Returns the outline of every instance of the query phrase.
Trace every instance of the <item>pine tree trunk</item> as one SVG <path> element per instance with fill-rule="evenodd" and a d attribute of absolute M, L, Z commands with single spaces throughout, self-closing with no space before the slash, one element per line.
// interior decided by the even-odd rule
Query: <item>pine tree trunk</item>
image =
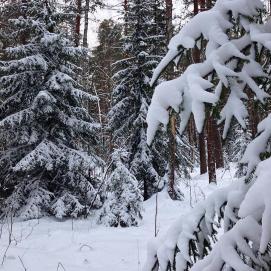
<path fill-rule="evenodd" d="M 26 38 L 27 40 L 26 36 L 26 33 L 24 32 L 22 32 L 20 36 L 20 41 L 24 46 L 26 43 Z M 22 9 L 23 12 L 19 15 L 26 19 L 25 11 L 25 7 L 24 9 Z M 26 4 L 27 2 L 27 0 L 22 0 L 22 4 Z"/>
<path fill-rule="evenodd" d="M 199 135 L 199 147 L 200 163 L 200 174 L 205 174 L 207 171 L 207 163 L 206 150 L 205 133 L 204 128 L 203 130 Z"/>
<path fill-rule="evenodd" d="M 200 163 L 200 172 L 201 174 L 205 174 L 207 171 L 207 163 L 206 150 L 205 135 L 204 126 L 202 130 L 202 131 L 199 135 L 199 145 Z M 193 62 L 195 63 L 199 63 L 200 61 L 200 51 L 198 48 L 194 48 L 193 53 Z M 198 0 L 194 0 L 194 15 L 197 15 L 199 11 L 199 2 Z"/>
<path fill-rule="evenodd" d="M 216 121 L 214 121 L 214 125 L 215 141 L 215 152 L 216 168 L 223 168 L 224 166 L 224 161 L 223 150 L 221 136 L 218 125 L 217 125 Z"/>
<path fill-rule="evenodd" d="M 86 0 L 85 5 L 85 11 L 84 22 L 84 26 L 83 43 L 83 47 L 88 47 L 88 34 L 89 18 L 89 12 L 90 0 Z"/>
<path fill-rule="evenodd" d="M 197 15 L 199 11 L 199 4 L 198 0 L 194 0 L 194 15 Z"/>
<path fill-rule="evenodd" d="M 80 30 L 81 18 L 82 4 L 82 0 L 77 0 L 76 5 L 77 3 L 77 13 L 75 21 L 75 45 L 77 48 L 80 44 Z"/>
<path fill-rule="evenodd" d="M 252 94 L 250 90 L 247 90 L 248 99 L 248 103 L 249 119 L 249 125 L 251 130 L 252 136 L 252 138 L 255 138 L 257 134 L 257 127 L 259 123 L 259 116 L 256 108 L 255 107 L 254 95 Z"/>
<path fill-rule="evenodd" d="M 192 158 L 193 163 L 194 165 L 195 159 L 195 152 L 194 147 L 197 147 L 197 139 L 196 135 L 194 119 L 191 117 L 189 121 L 188 128 L 188 136 L 189 142 L 191 146 L 191 149 L 190 154 Z M 194 168 L 191 168 L 191 172 L 193 169 Z"/>
<path fill-rule="evenodd" d="M 207 171 L 207 163 L 206 150 L 205 135 L 204 126 L 202 130 L 202 131 L 199 135 L 199 145 L 200 163 L 200 172 L 201 174 L 205 174 Z M 200 61 L 200 51 L 198 48 L 194 48 L 193 53 L 193 62 L 195 63 L 199 63 Z M 197 2 L 196 0 L 195 2 Z M 197 7 L 198 9 L 198 6 Z"/>
<path fill-rule="evenodd" d="M 173 5 L 172 0 L 166 0 L 166 16 L 167 32 L 167 37 L 168 43 L 172 37 L 173 33 L 172 15 L 172 13 Z"/>
<path fill-rule="evenodd" d="M 214 131 L 215 131 L 214 126 L 214 120 L 212 116 L 209 116 L 207 122 L 207 140 L 208 158 L 208 167 L 209 183 L 216 183 L 216 160 L 215 151 L 216 137 Z"/>
<path fill-rule="evenodd" d="M 176 144 L 177 146 L 176 139 L 176 116 L 175 114 L 172 110 L 169 117 L 169 126 L 168 130 L 169 140 L 169 171 L 168 178 L 169 176 L 168 185 L 168 192 L 169 196 L 173 199 L 176 199 L 176 195 L 174 187 L 175 186 L 175 182 L 176 160 Z M 169 42 L 172 37 L 173 33 L 172 16 L 172 0 L 166 0 L 166 20 L 167 38 L 167 42 Z M 173 69 L 170 73 L 169 71 L 169 77 L 173 74 Z"/>
<path fill-rule="evenodd" d="M 176 194 L 174 186 L 175 186 L 175 180 L 176 160 L 176 114 L 172 111 L 170 116 L 169 131 L 169 172 L 168 193 L 171 198 L 171 199 L 175 200 L 176 198 Z"/>
<path fill-rule="evenodd" d="M 125 11 L 124 20 L 124 34 L 126 37 L 128 33 L 127 32 L 127 19 L 128 5 L 128 0 L 124 0 L 124 13 Z"/>

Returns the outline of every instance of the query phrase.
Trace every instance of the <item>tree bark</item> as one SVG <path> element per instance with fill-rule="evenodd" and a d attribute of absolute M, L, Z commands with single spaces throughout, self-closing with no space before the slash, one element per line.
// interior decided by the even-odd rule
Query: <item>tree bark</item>
<path fill-rule="evenodd" d="M 251 131 L 253 140 L 256 137 L 257 133 L 257 127 L 260 121 L 259 116 L 257 110 L 255 106 L 254 96 L 250 90 L 247 90 L 246 92 L 248 96 L 248 102 L 249 120 L 249 124 Z"/>
<path fill-rule="evenodd" d="M 77 48 L 80 44 L 80 32 L 81 18 L 82 4 L 82 0 L 77 0 L 76 5 L 77 3 L 77 12 L 75 22 L 75 45 Z"/>
<path fill-rule="evenodd" d="M 175 180 L 176 160 L 176 114 L 172 111 L 170 115 L 169 132 L 169 178 L 168 189 L 168 193 L 171 198 L 171 199 L 175 200 L 177 197 L 174 186 L 175 186 Z"/>
<path fill-rule="evenodd" d="M 128 24 L 127 19 L 128 5 L 128 0 L 124 0 L 124 13 L 125 11 L 124 20 L 124 33 L 126 37 L 128 33 L 128 29 L 127 22 Z"/>
<path fill-rule="evenodd" d="M 199 12 L 199 4 L 198 0 L 194 0 L 194 16 L 198 14 Z"/>
<path fill-rule="evenodd" d="M 217 125 L 216 121 L 214 121 L 214 125 L 215 141 L 215 152 L 216 168 L 223 168 L 224 166 L 224 161 L 223 150 L 221 136 L 218 125 Z"/>
<path fill-rule="evenodd" d="M 203 130 L 199 135 L 199 147 L 200 163 L 200 174 L 205 174 L 207 171 L 207 163 L 206 148 L 205 135 L 205 131 Z"/>
<path fill-rule="evenodd" d="M 173 5 L 172 0 L 166 0 L 166 22 L 167 26 L 166 24 L 167 30 L 167 41 L 169 42 L 172 37 L 173 33 L 173 28 L 172 17 L 172 13 Z"/>
<path fill-rule="evenodd" d="M 188 137 L 190 145 L 193 146 L 193 147 L 191 147 L 190 155 L 191 155 L 193 163 L 195 162 L 195 151 L 194 147 L 196 147 L 197 147 L 197 139 L 195 127 L 194 119 L 191 117 L 189 121 L 188 128 Z M 191 172 L 193 169 L 194 168 L 191 168 Z"/>
<path fill-rule="evenodd" d="M 205 135 L 204 126 L 202 130 L 202 131 L 199 135 L 199 145 L 200 163 L 200 172 L 201 174 L 205 174 L 207 171 L 207 163 L 206 150 Z M 199 63 L 200 61 L 200 51 L 196 46 L 193 50 L 193 62 L 195 63 Z M 198 0 L 194 0 L 194 16 L 196 16 L 199 12 L 199 2 Z"/>
<path fill-rule="evenodd" d="M 88 47 L 88 34 L 89 18 L 89 14 L 90 0 L 85 0 L 85 9 L 84 22 L 84 26 L 83 43 L 83 47 Z"/>
<path fill-rule="evenodd" d="M 169 170 L 168 179 L 169 177 L 168 184 L 168 193 L 171 198 L 175 200 L 177 195 L 176 194 L 174 187 L 175 187 L 175 182 L 176 160 L 176 144 L 177 146 L 176 137 L 176 115 L 173 110 L 172 110 L 169 117 L 169 126 L 168 130 L 169 140 Z M 166 0 L 166 32 L 167 42 L 169 43 L 170 39 L 171 39 L 173 34 L 172 15 L 172 0 Z M 170 79 L 173 73 L 173 70 L 170 70 L 168 74 Z"/>
<path fill-rule="evenodd" d="M 215 139 L 216 139 L 214 131 L 214 120 L 212 116 L 209 116 L 207 122 L 207 140 L 208 158 L 208 167 L 209 183 L 216 183 L 216 170 L 215 143 Z"/>

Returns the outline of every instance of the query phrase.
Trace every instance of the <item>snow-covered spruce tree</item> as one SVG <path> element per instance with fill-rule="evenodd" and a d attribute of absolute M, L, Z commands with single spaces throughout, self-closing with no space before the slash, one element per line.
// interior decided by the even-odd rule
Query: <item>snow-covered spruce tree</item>
<path fill-rule="evenodd" d="M 107 198 L 102 208 L 100 218 L 101 223 L 108 226 L 120 226 L 122 227 L 137 226 L 141 219 L 142 205 L 143 198 L 140 191 L 138 187 L 138 182 L 136 178 L 129 170 L 126 166 L 127 162 L 127 158 L 130 155 L 124 150 L 120 148 L 113 151 L 112 158 L 112 167 L 113 169 L 107 181 Z"/>
<path fill-rule="evenodd" d="M 156 88 L 148 114 L 148 142 L 151 142 L 160 123 L 168 124 L 168 109 L 171 107 L 180 112 L 182 131 L 185 127 L 192 113 L 199 133 L 202 129 L 205 118 L 205 104 L 214 105 L 220 101 L 225 101 L 223 109 L 220 113 L 221 121 L 225 121 L 224 130 L 225 138 L 233 117 L 245 128 L 246 119 L 249 113 L 246 109 L 247 89 L 254 95 L 254 99 L 264 103 L 269 97 L 267 88 L 270 84 L 270 75 L 271 25 L 271 21 L 262 19 L 261 15 L 265 9 L 261 0 L 218 0 L 211 10 L 203 12 L 191 19 L 170 42 L 169 51 L 156 70 L 152 82 L 156 80 L 168 63 L 182 56 L 183 52 L 200 44 L 199 40 L 204 40 L 207 45 L 205 53 L 205 59 L 202 63 L 190 65 L 179 78 L 161 84 Z M 249 143 L 243 156 L 241 162 L 248 165 L 246 175 L 228 187 L 217 190 L 203 202 L 198 204 L 192 211 L 180 218 L 170 229 L 163 239 L 157 238 L 150 246 L 148 260 L 145 267 L 145 271 L 156 270 L 162 271 L 169 270 L 191 270 L 195 271 L 210 270 L 236 270 L 241 271 L 270 270 L 271 264 L 270 244 L 271 238 L 271 200 L 269 191 L 271 176 L 270 140 L 271 136 L 271 116 L 270 114 L 258 124 L 258 136 Z M 220 224 L 222 218 L 224 234 L 217 240 L 216 229 Z"/>
<path fill-rule="evenodd" d="M 103 162 L 95 154 L 98 126 L 82 106 L 84 100 L 96 100 L 93 96 L 87 94 L 77 80 L 80 70 L 77 64 L 86 52 L 79 48 L 75 48 L 71 42 L 65 38 L 58 26 L 61 21 L 61 14 L 56 12 L 53 1 L 30 0 L 10 3 L 21 11 L 22 16 L 16 19 L 9 20 L 9 44 L 13 45 L 5 49 L 5 61 L 0 61 L 0 98 L 2 102 L 0 106 L 0 167 L 1 193 L 5 199 L 0 212 L 5 213 L 10 211 L 24 219 L 38 218 L 44 215 L 51 214 L 59 218 L 66 217 L 75 217 L 88 214 L 90 206 L 100 206 L 99 196 L 95 197 L 98 181 L 93 174 L 94 169 Z M 5 8 L 10 8 L 9 3 Z"/>
<path fill-rule="evenodd" d="M 163 28 L 160 24 L 156 24 L 154 10 L 160 8 L 154 3 L 159 3 L 159 1 L 150 0 L 146 1 L 140 0 L 129 0 L 126 16 L 125 27 L 126 36 L 123 40 L 123 50 L 124 58 L 114 64 L 115 73 L 113 77 L 115 84 L 112 96 L 112 108 L 109 113 L 109 126 L 112 131 L 112 139 L 114 145 L 126 145 L 129 156 L 127 160 L 127 167 L 130 171 L 137 179 L 145 199 L 147 199 L 155 193 L 161 178 L 165 173 L 166 167 L 165 142 L 162 138 L 162 132 L 157 138 L 151 148 L 146 145 L 147 140 L 146 131 L 147 126 L 146 121 L 147 109 L 150 103 L 152 94 L 152 89 L 149 85 L 153 69 L 155 68 L 161 59 L 162 50 L 161 45 L 165 40 L 165 33 Z"/>

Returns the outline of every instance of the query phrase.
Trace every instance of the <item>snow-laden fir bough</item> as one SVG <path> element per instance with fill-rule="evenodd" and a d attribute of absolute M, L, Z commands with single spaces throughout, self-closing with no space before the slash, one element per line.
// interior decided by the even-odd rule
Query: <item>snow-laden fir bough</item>
<path fill-rule="evenodd" d="M 198 132 L 202 130 L 205 118 L 206 104 L 213 105 L 224 102 L 224 106 L 220 112 L 221 120 L 224 124 L 224 134 L 226 138 L 233 116 L 244 129 L 248 112 L 246 108 L 247 90 L 252 92 L 256 100 L 264 104 L 270 96 L 268 90 L 270 75 L 271 22 L 262 16 L 264 12 L 264 4 L 259 0 L 218 0 L 212 9 L 203 12 L 191 19 L 170 42 L 168 52 L 155 71 L 152 82 L 153 84 L 165 68 L 172 61 L 178 62 L 183 52 L 201 44 L 200 40 L 206 40 L 205 59 L 202 63 L 190 65 L 179 78 L 161 84 L 156 88 L 147 117 L 148 125 L 148 142 L 151 143 L 160 124 L 167 124 L 169 119 L 168 110 L 171 107 L 181 114 L 181 130 L 184 130 L 191 115 L 193 114 Z M 191 270 L 195 271 L 212 270 L 236 270 L 241 271 L 264 270 L 270 270 L 271 262 L 270 248 L 271 234 L 271 216 L 270 183 L 271 178 L 270 173 L 271 160 L 270 155 L 271 118 L 268 111 L 258 126 L 258 136 L 248 145 L 241 162 L 247 164 L 246 176 L 230 186 L 217 191 L 203 202 L 198 204 L 191 213 L 179 219 L 172 227 L 164 238 L 159 238 L 150 244 L 148 259 L 145 267 L 145 271 L 156 270 L 162 271 L 169 270 Z M 223 218 L 224 234 L 216 241 L 216 228 Z"/>

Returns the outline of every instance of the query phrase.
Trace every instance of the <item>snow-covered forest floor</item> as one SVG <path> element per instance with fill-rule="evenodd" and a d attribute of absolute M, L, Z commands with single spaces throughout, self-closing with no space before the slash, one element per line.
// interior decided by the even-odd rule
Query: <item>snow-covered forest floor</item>
<path fill-rule="evenodd" d="M 0 254 L 2 265 L 0 263 L 0 270 L 11 271 L 18 271 L 22 270 L 33 271 L 52 271 L 56 270 L 61 271 L 110 271 L 138 271 L 142 269 L 146 257 L 147 243 L 154 235 L 154 222 L 156 202 L 155 195 L 152 198 L 144 203 L 144 210 L 142 223 L 139 227 L 123 228 L 109 228 L 97 225 L 92 218 L 85 220 L 68 220 L 64 222 L 60 222 L 52 218 L 45 218 L 38 220 L 34 220 L 23 222 L 13 222 L 11 232 L 11 227 L 10 223 L 3 225 L 1 229 L 0 250 Z M 218 185 L 209 185 L 207 174 L 200 176 L 197 171 L 192 174 L 192 179 L 187 186 L 183 181 L 180 186 L 185 195 L 185 199 L 181 202 L 171 200 L 165 191 L 158 194 L 158 224 L 159 235 L 164 234 L 175 219 L 189 211 L 191 207 L 198 201 L 203 199 L 218 187 L 225 186 L 234 180 L 235 167 L 233 165 L 230 170 L 221 169 L 217 171 L 217 175 Z M 11 238 L 11 245 L 8 245 Z"/>

